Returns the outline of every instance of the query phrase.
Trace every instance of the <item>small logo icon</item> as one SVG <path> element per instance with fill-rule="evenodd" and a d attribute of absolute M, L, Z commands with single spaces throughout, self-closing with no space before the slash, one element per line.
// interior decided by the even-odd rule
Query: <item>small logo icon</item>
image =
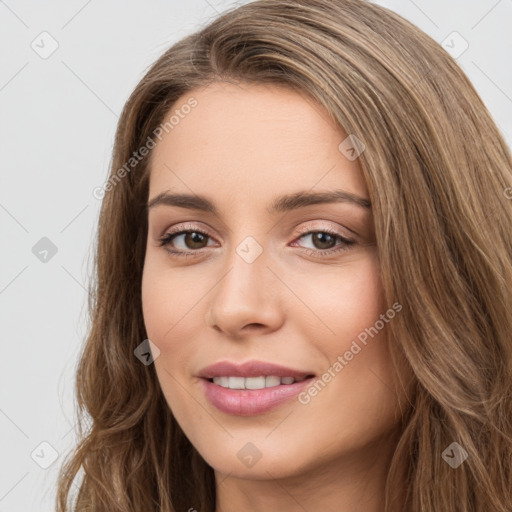
<path fill-rule="evenodd" d="M 41 262 L 46 263 L 57 253 L 58 249 L 56 245 L 47 237 L 42 237 L 32 248 L 32 252 Z"/>
<path fill-rule="evenodd" d="M 348 160 L 352 161 L 356 160 L 365 149 L 366 147 L 362 140 L 353 134 L 351 134 L 339 144 L 338 149 Z"/>
<path fill-rule="evenodd" d="M 252 443 L 248 442 L 238 451 L 237 456 L 239 459 L 246 467 L 251 468 L 261 459 L 262 455 L 261 451 Z"/>
<path fill-rule="evenodd" d="M 236 250 L 237 254 L 249 264 L 253 262 L 260 256 L 263 251 L 263 249 L 259 243 L 251 236 L 248 236 L 239 244 Z"/>
<path fill-rule="evenodd" d="M 31 43 L 31 48 L 43 59 L 47 59 L 56 51 L 59 46 L 58 42 L 53 36 L 46 31 L 42 31 Z"/>
<path fill-rule="evenodd" d="M 468 455 L 464 448 L 456 442 L 452 442 L 442 453 L 442 458 L 453 468 L 457 468 L 467 459 Z"/>
<path fill-rule="evenodd" d="M 49 442 L 43 441 L 31 452 L 31 457 L 42 469 L 46 469 L 52 465 L 56 461 L 59 456 L 58 452 L 57 452 Z"/>
<path fill-rule="evenodd" d="M 160 351 L 158 347 L 150 340 L 146 339 L 135 348 L 134 354 L 144 365 L 148 366 L 152 364 L 160 355 Z"/>
<path fill-rule="evenodd" d="M 453 31 L 443 40 L 441 44 L 444 49 L 455 59 L 459 57 L 466 51 L 469 46 L 469 44 L 463 37 L 459 32 Z"/>

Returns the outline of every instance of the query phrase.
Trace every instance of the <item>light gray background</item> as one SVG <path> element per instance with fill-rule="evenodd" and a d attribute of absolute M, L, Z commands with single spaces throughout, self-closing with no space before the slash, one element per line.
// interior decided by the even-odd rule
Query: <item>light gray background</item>
<path fill-rule="evenodd" d="M 55 480 L 61 461 L 74 442 L 74 370 L 86 330 L 86 291 L 91 264 L 91 245 L 96 227 L 100 203 L 91 192 L 106 180 L 116 123 L 124 103 L 147 67 L 170 45 L 235 3 L 215 0 L 87 1 L 0 1 L 0 42 L 2 50 L 0 65 L 0 135 L 1 157 L 0 215 L 1 241 L 0 288 L 2 339 L 0 403 L 0 512 L 54 511 Z M 403 15 L 441 43 L 455 30 L 470 46 L 457 59 L 485 102 L 510 146 L 512 141 L 512 72 L 510 61 L 512 46 L 512 0 L 456 0 L 390 0 L 377 2 Z M 43 236 L 49 238 L 58 250 L 43 263 L 32 250 Z M 462 40 L 451 35 L 447 42 L 460 52 Z M 52 44 L 59 44 L 55 52 L 46 56 Z"/>

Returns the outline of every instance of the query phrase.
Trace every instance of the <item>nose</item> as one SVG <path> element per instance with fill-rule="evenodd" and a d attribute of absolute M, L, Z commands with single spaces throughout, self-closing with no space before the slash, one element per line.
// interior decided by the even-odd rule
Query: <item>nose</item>
<path fill-rule="evenodd" d="M 259 330 L 261 335 L 278 329 L 283 322 L 283 306 L 280 299 L 283 285 L 276 276 L 275 272 L 271 271 L 264 252 L 252 262 L 247 261 L 236 252 L 230 260 L 229 267 L 209 295 L 210 301 L 206 315 L 206 321 L 207 325 L 231 337 L 240 338 L 253 335 Z"/>

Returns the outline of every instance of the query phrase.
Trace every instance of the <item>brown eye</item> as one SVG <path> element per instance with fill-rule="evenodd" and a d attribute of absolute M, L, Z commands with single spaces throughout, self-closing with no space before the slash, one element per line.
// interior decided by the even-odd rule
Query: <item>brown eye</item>
<path fill-rule="evenodd" d="M 314 232 L 311 234 L 313 243 L 317 249 L 323 250 L 332 248 L 336 243 L 336 238 L 330 234 L 325 232 Z"/>
<path fill-rule="evenodd" d="M 160 238 L 160 246 L 169 246 L 173 247 L 167 250 L 173 253 L 178 253 L 189 250 L 198 250 L 207 246 L 208 239 L 210 238 L 208 234 L 199 230 L 183 230 L 174 232 L 167 233 Z M 177 243 L 178 247 L 175 247 Z"/>
<path fill-rule="evenodd" d="M 310 243 L 314 247 L 304 247 L 308 254 L 312 255 L 327 256 L 347 250 L 352 246 L 356 244 L 356 242 L 328 229 L 303 231 L 301 236 L 296 240 L 306 239 L 310 238 Z M 336 244 L 336 241 L 340 241 L 341 243 Z"/>
<path fill-rule="evenodd" d="M 194 231 L 189 231 L 184 233 L 184 241 L 187 248 L 194 249 L 198 249 L 203 247 L 203 245 L 208 238 L 208 236 L 202 233 Z"/>

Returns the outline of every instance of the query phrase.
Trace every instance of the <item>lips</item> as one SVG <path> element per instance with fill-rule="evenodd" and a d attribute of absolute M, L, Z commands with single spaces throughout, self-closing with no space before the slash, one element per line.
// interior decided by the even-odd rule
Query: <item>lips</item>
<path fill-rule="evenodd" d="M 198 376 L 205 379 L 211 379 L 215 377 L 229 376 L 244 377 L 274 376 L 281 377 L 292 377 L 297 380 L 314 376 L 314 372 L 299 370 L 272 363 L 260 361 L 248 361 L 241 364 L 237 364 L 227 361 L 222 361 L 203 368 L 199 373 Z"/>
<path fill-rule="evenodd" d="M 198 375 L 201 379 L 202 389 L 208 401 L 216 408 L 226 414 L 241 416 L 248 416 L 262 414 L 281 405 L 295 397 L 310 384 L 315 376 L 313 372 L 309 372 L 260 361 L 251 361 L 241 364 L 237 364 L 226 361 L 221 361 L 202 369 Z M 272 379 L 280 378 L 282 383 L 259 389 L 233 389 L 219 385 L 223 379 L 219 377 L 231 377 L 229 382 L 243 378 L 250 379 L 256 377 L 263 377 Z M 291 383 L 286 383 L 291 378 L 298 380 Z M 213 382 L 214 377 L 218 383 Z"/>

